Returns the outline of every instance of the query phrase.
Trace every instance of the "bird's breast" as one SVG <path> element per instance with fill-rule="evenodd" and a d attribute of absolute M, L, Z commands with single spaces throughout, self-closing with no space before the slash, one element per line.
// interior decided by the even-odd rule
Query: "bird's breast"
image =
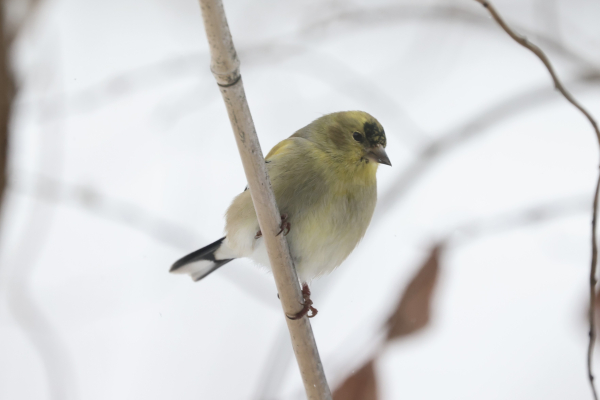
<path fill-rule="evenodd" d="M 305 281 L 330 272 L 342 263 L 353 250 L 364 235 L 372 217 L 376 202 L 376 184 L 344 187 L 339 185 L 331 185 L 330 190 L 315 197 L 313 202 L 307 202 L 294 213 L 290 215 L 291 229 L 287 240 L 300 278 Z"/>

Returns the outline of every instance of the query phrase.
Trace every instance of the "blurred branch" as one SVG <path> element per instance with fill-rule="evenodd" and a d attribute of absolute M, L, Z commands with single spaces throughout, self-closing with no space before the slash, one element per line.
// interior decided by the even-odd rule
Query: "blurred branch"
<path fill-rule="evenodd" d="M 542 25 L 542 29 L 544 29 L 546 34 L 559 44 L 561 40 L 560 23 L 559 19 L 558 2 L 557 0 L 536 0 L 533 7 L 537 10 L 535 15 L 539 16 L 539 20 Z M 536 38 L 540 39 L 537 35 Z"/>
<path fill-rule="evenodd" d="M 510 212 L 504 213 L 500 215 L 464 224 L 452 230 L 447 236 L 455 245 L 457 240 L 461 242 L 469 240 L 473 240 L 483 236 L 520 228 L 530 225 L 558 218 L 575 215 L 589 210 L 590 201 L 587 194 L 574 197 L 562 199 Z M 458 238 L 453 237 L 459 234 Z"/>
<path fill-rule="evenodd" d="M 542 61 L 552 78 L 556 89 L 575 107 L 588 119 L 594 130 L 600 146 L 600 132 L 597 124 L 595 120 L 591 115 L 566 89 L 562 84 L 557 76 L 551 63 L 543 51 L 537 46 L 529 41 L 523 36 L 517 33 L 509 27 L 495 9 L 491 2 L 484 0 L 475 0 L 486 8 L 494 19 L 510 37 L 518 43 L 532 52 Z M 594 383 L 593 366 L 593 352 L 596 334 L 595 319 L 595 293 L 596 277 L 597 257 L 598 255 L 596 233 L 598 200 L 600 189 L 600 175 L 599 175 L 594 195 L 592 217 L 592 256 L 590 272 L 590 296 L 589 319 L 589 341 L 587 359 L 588 377 L 594 398 L 597 400 L 598 397 Z"/>
<path fill-rule="evenodd" d="M 466 23 L 479 28 L 488 29 L 487 19 L 480 14 L 455 6 L 426 6 L 396 4 L 385 6 L 337 13 L 321 20 L 306 25 L 289 34 L 243 47 L 239 52 L 246 65 L 262 66 L 266 64 L 280 63 L 310 51 L 315 51 L 311 47 L 288 43 L 299 38 L 317 38 L 322 41 L 324 33 L 332 33 L 329 28 L 335 24 L 344 27 L 333 33 L 343 34 L 350 30 L 356 30 L 357 25 L 379 27 L 386 23 L 395 24 L 417 20 L 422 21 L 455 21 L 461 23 Z M 199 67 L 206 62 L 206 53 L 195 53 L 165 60 L 120 74 L 73 94 L 57 93 L 56 97 L 65 97 L 68 102 L 68 109 L 75 113 L 85 113 L 114 102 L 119 97 L 160 84 L 165 84 L 175 77 L 198 74 Z M 355 98 L 364 99 L 365 92 L 378 100 L 378 106 L 402 108 L 390 101 L 393 97 L 385 94 L 385 87 L 378 87 L 374 91 L 372 82 L 356 73 L 344 63 L 330 57 L 326 62 L 333 63 L 331 70 L 337 70 L 337 74 L 329 74 L 326 81 L 336 88 Z M 535 35 L 549 48 L 568 61 L 575 63 L 578 69 L 589 74 L 600 74 L 600 68 L 586 58 L 566 47 L 560 42 L 542 33 L 521 29 Z M 409 139 L 421 139 L 423 133 L 404 111 L 400 117 L 403 123 L 413 135 Z M 301 72 L 322 80 L 321 74 L 325 68 L 322 62 L 309 64 Z M 350 74 L 353 85 L 348 85 L 339 78 L 345 74 Z M 314 64 L 317 69 L 313 74 L 310 67 Z M 27 105 L 30 100 L 23 100 L 22 105 Z M 349 86 L 359 86 L 351 91 Z M 319 60 L 323 59 L 323 54 L 319 54 Z M 339 73 L 343 68 L 344 74 Z M 414 135 L 420 133 L 421 137 Z"/>
<path fill-rule="evenodd" d="M 374 217 L 374 222 L 379 222 L 387 210 L 396 205 L 398 200 L 408 191 L 411 185 L 440 158 L 467 141 L 486 133 L 486 130 L 494 124 L 527 110 L 543 102 L 552 100 L 550 89 L 544 87 L 525 91 L 509 98 L 483 111 L 464 124 L 447 132 L 436 135 L 440 138 L 434 140 L 418 153 L 415 159 L 393 182 L 387 192 L 382 195 L 378 203 L 378 209 Z M 600 84 L 600 75 L 590 73 L 579 76 L 569 83 L 575 83 Z"/>
<path fill-rule="evenodd" d="M 4 32 L 9 46 L 12 45 L 16 37 L 23 32 L 28 23 L 33 19 L 41 3 L 41 0 L 4 0 L 4 9 L 5 17 L 8 17 Z"/>
<path fill-rule="evenodd" d="M 334 90 L 352 99 L 358 104 L 362 103 L 371 107 L 385 112 L 394 117 L 401 124 L 400 129 L 390 129 L 406 145 L 413 148 L 421 146 L 424 141 L 428 140 L 427 136 L 397 101 L 395 97 L 387 93 L 387 87 L 378 87 L 377 82 L 362 74 L 357 72 L 347 63 L 309 46 L 299 44 L 277 43 L 272 43 L 265 45 L 252 46 L 240 52 L 240 57 L 244 59 L 245 65 L 272 67 L 276 63 L 288 62 L 285 68 L 290 69 L 296 74 L 309 77 L 329 86 Z M 157 113 L 164 123 L 168 118 L 176 120 L 199 110 L 211 99 L 214 91 L 205 89 L 207 83 L 202 81 L 200 86 L 180 96 L 178 101 L 168 98 L 157 106 Z M 278 67 L 279 72 L 284 69 Z"/>
<path fill-rule="evenodd" d="M 473 12 L 469 9 L 450 5 L 437 5 L 433 7 L 429 5 L 420 6 L 416 5 L 391 4 L 367 9 L 361 8 L 351 11 L 344 11 L 340 13 L 331 15 L 316 22 L 310 24 L 300 30 L 298 35 L 311 35 L 316 38 L 322 39 L 327 29 L 336 24 L 348 22 L 348 29 L 356 29 L 356 24 L 369 25 L 379 28 L 386 23 L 396 24 L 400 21 L 413 19 L 440 21 L 456 21 L 462 24 L 466 23 L 486 29 L 489 28 L 488 19 L 479 13 Z M 566 47 L 560 42 L 540 32 L 535 32 L 520 26 L 516 26 L 520 31 L 537 36 L 542 43 L 562 57 L 575 63 L 583 70 L 592 69 L 600 73 L 600 67 L 583 56 Z"/>
<path fill-rule="evenodd" d="M 296 314 L 302 309 L 303 301 L 298 279 L 289 251 L 286 238 L 278 233 L 281 222 L 280 216 L 267 172 L 265 163 L 246 98 L 239 68 L 239 64 L 221 0 L 200 0 L 203 20 L 211 53 L 211 70 L 218 84 L 226 106 L 248 183 L 249 189 L 268 253 L 269 259 L 293 346 L 307 396 L 311 400 L 322 400 L 331 399 L 331 394 L 327 383 L 310 323 L 306 315 L 294 321 L 286 316 Z"/>
<path fill-rule="evenodd" d="M 284 382 L 285 375 L 288 369 L 293 353 L 290 348 L 289 334 L 286 327 L 282 325 L 278 330 L 262 367 L 262 371 L 258 380 L 256 392 L 254 400 L 270 400 L 279 398 L 278 393 Z"/>
<path fill-rule="evenodd" d="M 192 248 L 202 241 L 192 230 L 172 222 L 153 215 L 134 204 L 111 199 L 89 186 L 78 184 L 70 185 L 42 174 L 35 174 L 27 180 L 33 180 L 33 184 L 26 184 L 23 179 L 16 179 L 12 178 L 9 182 L 8 189 L 16 193 L 34 197 L 39 200 L 55 204 L 73 205 L 106 219 L 121 223 L 147 235 L 157 241 L 176 248 L 186 250 Z"/>
<path fill-rule="evenodd" d="M 2 37 L 0 40 L 0 204 L 3 200 L 7 181 L 7 167 L 9 147 L 9 130 L 12 111 L 17 91 L 17 87 L 12 69 L 10 52 L 15 38 L 23 29 L 27 22 L 31 20 L 40 3 L 40 0 L 5 0 L 0 3 L 0 34 Z M 11 17 L 10 19 L 7 11 L 16 7 L 14 6 L 22 6 L 21 14 L 19 18 Z"/>
<path fill-rule="evenodd" d="M 52 204 L 70 207 L 74 206 L 97 217 L 124 225 L 141 233 L 160 243 L 183 251 L 187 251 L 206 241 L 194 231 L 182 225 L 157 216 L 134 204 L 108 197 L 90 186 L 74 184 L 70 185 L 48 176 L 37 174 L 26 180 L 32 180 L 33 184 L 26 184 L 24 179 L 14 179 L 24 174 L 17 174 L 13 172 L 7 186 L 7 193 L 12 192 L 18 194 L 32 197 L 38 200 Z M 230 274 L 226 271 L 220 275 L 229 280 L 250 297 L 271 308 L 280 306 L 267 292 L 271 286 L 266 284 L 266 279 L 258 278 L 264 276 L 252 273 L 253 270 L 244 268 Z"/>
<path fill-rule="evenodd" d="M 385 112 L 393 116 L 401 124 L 400 129 L 389 129 L 406 145 L 411 148 L 417 148 L 422 146 L 423 142 L 429 140 L 426 134 L 410 116 L 404 108 L 389 91 L 390 85 L 380 85 L 376 79 L 372 79 L 358 72 L 348 64 L 352 61 L 344 62 L 326 52 L 320 51 L 312 46 L 297 44 L 269 42 L 240 50 L 240 56 L 251 65 L 272 65 L 277 62 L 282 63 L 297 58 L 288 63 L 288 68 L 293 68 L 294 72 L 322 82 L 339 93 L 353 99 L 357 103 Z"/>
<path fill-rule="evenodd" d="M 32 202 L 26 211 L 22 229 L 12 233 L 17 235 L 16 243 L 9 254 L 5 249 L 2 255 L 7 276 L 6 283 L 6 298 L 10 312 L 39 357 L 45 375 L 49 399 L 60 400 L 79 399 L 77 375 L 73 366 L 68 347 L 60 333 L 39 302 L 32 279 L 34 271 L 39 267 L 39 258 L 50 235 L 54 216 L 54 210 L 41 202 Z M 39 127 L 39 145 L 41 150 L 34 159 L 35 168 L 58 175 L 62 165 L 64 137 L 64 103 L 58 101 L 53 107 L 52 112 L 56 117 L 53 123 Z M 48 52 L 51 56 L 47 63 L 38 63 L 39 67 L 44 70 L 44 78 L 41 87 L 44 92 L 52 87 L 61 87 L 60 60 L 60 42 L 54 38 Z M 43 115 L 49 112 L 46 101 L 39 101 L 34 108 L 33 113 Z M 11 203 L 5 195 L 2 212 L 6 215 L 12 211 Z"/>
<path fill-rule="evenodd" d="M 68 110 L 72 114 L 81 114 L 89 112 L 113 103 L 122 97 L 154 87 L 170 83 L 175 78 L 198 75 L 199 68 L 208 61 L 208 54 L 199 52 L 186 55 L 174 57 L 133 69 L 110 77 L 96 84 L 90 85 L 73 93 L 59 92 L 47 97 L 45 101 L 51 105 L 60 99 L 66 101 Z M 32 103 L 36 104 L 39 100 L 34 96 L 31 98 L 25 98 L 17 102 L 18 106 L 25 107 Z M 53 114 L 44 117 L 44 121 L 55 118 Z"/>
<path fill-rule="evenodd" d="M 368 101 L 371 106 L 387 110 L 402 123 L 403 129 L 394 130 L 408 144 L 421 143 L 424 139 L 423 132 L 398 103 L 394 97 L 386 93 L 385 87 L 377 87 L 376 83 L 349 67 L 348 64 L 310 47 L 297 44 L 267 42 L 247 47 L 240 52 L 247 65 L 252 65 L 256 67 L 269 66 L 289 60 L 308 52 L 307 62 L 303 63 L 302 68 L 297 68 L 297 63 L 291 64 L 297 73 L 319 80 L 341 93 L 358 101 Z M 168 59 L 120 74 L 70 95 L 65 93 L 57 94 L 48 100 L 50 105 L 60 97 L 68 100 L 68 108 L 72 114 L 80 114 L 90 112 L 113 103 L 122 97 L 160 85 L 167 84 L 176 78 L 198 75 L 198 69 L 208 61 L 205 53 L 197 53 Z M 172 100 L 159 104 L 160 109 L 155 114 L 164 120 L 170 116 L 178 118 L 201 109 L 201 105 L 212 99 L 215 93 L 207 88 L 206 81 L 200 81 L 201 85 L 189 91 L 176 103 Z M 26 107 L 32 100 L 23 100 L 17 105 Z M 203 102 L 194 101 L 200 93 Z"/>
<path fill-rule="evenodd" d="M 0 41 L 0 203 L 4 197 L 4 193 L 7 179 L 7 166 L 8 156 L 9 130 L 10 120 L 13 103 L 16 92 L 16 87 L 10 61 L 10 54 L 12 38 L 7 32 L 8 30 L 6 26 L 7 20 L 5 13 L 5 4 L 0 4 L 0 33 L 3 37 Z"/>

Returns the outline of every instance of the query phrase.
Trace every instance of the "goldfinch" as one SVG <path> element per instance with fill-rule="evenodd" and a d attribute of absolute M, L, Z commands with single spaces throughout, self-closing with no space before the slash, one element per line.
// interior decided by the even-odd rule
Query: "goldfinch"
<path fill-rule="evenodd" d="M 282 233 L 286 235 L 290 251 L 299 279 L 303 285 L 305 304 L 304 310 L 292 319 L 298 318 L 312 310 L 311 318 L 318 311 L 312 307 L 308 283 L 314 278 L 331 272 L 345 260 L 363 237 L 371 220 L 375 208 L 377 196 L 376 173 L 379 164 L 392 165 L 385 151 L 386 139 L 384 129 L 374 117 L 363 111 L 345 111 L 322 116 L 279 143 L 270 151 L 265 159 L 274 194 L 282 217 Z M 269 261 L 249 190 L 235 197 L 226 214 L 225 237 L 176 261 L 169 272 L 189 274 L 194 281 L 199 281 L 220 267 L 236 258 L 246 257 L 270 269 Z"/>

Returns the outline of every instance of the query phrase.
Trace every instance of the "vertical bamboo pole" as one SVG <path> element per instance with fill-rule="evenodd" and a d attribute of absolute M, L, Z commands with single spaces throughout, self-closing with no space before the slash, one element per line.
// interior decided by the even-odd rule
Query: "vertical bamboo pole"
<path fill-rule="evenodd" d="M 239 69 L 239 61 L 234 47 L 221 0 L 200 0 L 201 9 L 211 54 L 211 70 L 218 84 L 226 106 L 239 151 L 261 230 L 266 245 L 274 276 L 295 354 L 308 398 L 312 400 L 332 399 L 327 383 L 310 323 L 306 316 L 298 320 L 291 320 L 285 315 L 294 315 L 302 309 L 303 300 L 296 272 L 289 253 L 287 242 L 283 235 L 276 236 L 281 222 L 280 216 L 271 186 L 263 156 L 247 102 Z"/>

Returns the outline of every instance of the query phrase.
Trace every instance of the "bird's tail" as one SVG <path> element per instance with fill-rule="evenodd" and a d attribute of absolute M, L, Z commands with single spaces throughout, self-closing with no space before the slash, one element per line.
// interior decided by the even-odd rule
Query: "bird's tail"
<path fill-rule="evenodd" d="M 169 272 L 176 273 L 186 273 L 190 275 L 194 281 L 199 281 L 211 273 L 225 264 L 233 260 L 235 258 L 227 258 L 227 253 L 231 253 L 227 249 L 224 243 L 225 237 L 224 237 L 205 247 L 195 251 L 185 256 L 174 263 Z"/>

